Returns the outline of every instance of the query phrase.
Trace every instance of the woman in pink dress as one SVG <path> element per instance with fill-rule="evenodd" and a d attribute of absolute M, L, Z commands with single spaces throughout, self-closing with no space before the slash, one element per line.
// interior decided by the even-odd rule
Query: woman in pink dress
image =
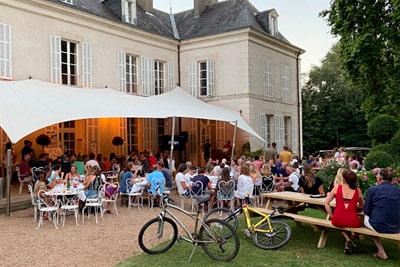
<path fill-rule="evenodd" d="M 361 190 L 356 185 L 357 181 L 357 177 L 355 173 L 351 171 L 346 170 L 342 172 L 344 180 L 342 185 L 338 184 L 330 191 L 325 200 L 325 208 L 331 219 L 333 225 L 339 227 L 361 227 L 362 223 L 357 213 L 357 209 L 362 209 L 364 201 Z M 351 235 L 346 231 L 341 231 L 346 240 L 345 245 L 344 254 L 357 253 L 357 247 L 351 238 Z M 333 213 L 330 203 L 334 198 L 336 199 L 335 211 Z"/>

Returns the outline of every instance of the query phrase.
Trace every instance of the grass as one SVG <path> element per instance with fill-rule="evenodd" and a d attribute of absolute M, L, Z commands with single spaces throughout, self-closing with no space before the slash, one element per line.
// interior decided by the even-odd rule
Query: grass
<path fill-rule="evenodd" d="M 239 253 L 235 259 L 229 262 L 217 262 L 208 257 L 203 251 L 201 247 L 196 248 L 190 263 L 188 260 L 193 248 L 191 244 L 185 242 L 177 243 L 168 251 L 162 254 L 156 255 L 149 255 L 145 253 L 140 253 L 125 261 L 116 265 L 121 267 L 126 266 L 149 266 L 154 267 L 161 266 L 165 267 L 174 266 L 208 267 L 223 266 L 247 266 L 251 267 L 266 266 L 360 266 L 364 267 L 373 266 L 400 266 L 400 256 L 399 249 L 393 241 L 389 240 L 383 240 L 384 247 L 390 259 L 386 262 L 375 258 L 371 255 L 375 252 L 375 247 L 367 237 L 363 240 L 356 240 L 359 250 L 359 254 L 350 256 L 343 253 L 344 239 L 338 230 L 331 230 L 328 235 L 328 240 L 325 248 L 319 250 L 316 245 L 318 241 L 320 232 L 314 232 L 312 228 L 308 225 L 298 226 L 291 220 L 284 220 L 292 226 L 292 237 L 287 245 L 277 250 L 270 251 L 261 249 L 255 246 L 251 237 L 247 239 L 243 232 L 245 225 L 243 218 L 241 218 L 238 231 L 241 245 Z M 319 216 L 318 211 L 308 209 L 304 213 L 312 214 Z M 137 238 L 133 242 L 137 242 Z"/>

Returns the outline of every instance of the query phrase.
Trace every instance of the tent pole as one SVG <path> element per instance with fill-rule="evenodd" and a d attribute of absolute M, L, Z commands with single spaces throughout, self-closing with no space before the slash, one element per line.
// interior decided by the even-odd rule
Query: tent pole
<path fill-rule="evenodd" d="M 170 157 L 169 165 L 169 169 L 172 170 L 173 157 L 174 145 L 174 140 L 175 124 L 175 118 L 177 117 L 172 117 L 172 125 L 171 140 Z"/>
<path fill-rule="evenodd" d="M 234 154 L 236 142 L 236 138 L 237 126 L 238 122 L 239 121 L 235 120 L 235 126 L 234 131 L 233 142 L 232 146 L 231 159 L 232 161 L 234 158 Z"/>
<path fill-rule="evenodd" d="M 7 152 L 7 159 L 6 178 L 7 183 L 6 181 L 7 186 L 6 191 L 7 198 L 6 212 L 6 216 L 9 217 L 10 217 L 10 192 L 11 174 L 11 153 L 12 155 L 11 149 L 8 149 Z"/>

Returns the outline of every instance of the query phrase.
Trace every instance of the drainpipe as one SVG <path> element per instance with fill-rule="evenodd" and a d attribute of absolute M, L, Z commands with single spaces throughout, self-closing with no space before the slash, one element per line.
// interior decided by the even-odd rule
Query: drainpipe
<path fill-rule="evenodd" d="M 300 86 L 300 62 L 299 58 L 301 53 L 300 49 L 297 53 L 296 60 L 296 74 L 297 82 L 298 102 L 298 130 L 299 128 L 298 137 L 299 155 L 301 159 L 303 156 L 303 138 L 302 131 L 303 133 L 302 124 L 302 100 Z"/>

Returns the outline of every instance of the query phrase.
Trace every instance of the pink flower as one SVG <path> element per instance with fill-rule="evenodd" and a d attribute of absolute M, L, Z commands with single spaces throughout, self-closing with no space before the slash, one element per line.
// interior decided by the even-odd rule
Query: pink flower
<path fill-rule="evenodd" d="M 363 177 L 363 181 L 367 181 L 367 176 L 365 174 Z"/>
<path fill-rule="evenodd" d="M 374 174 L 377 175 L 379 173 L 380 169 L 381 168 L 374 168 L 373 171 Z"/>

